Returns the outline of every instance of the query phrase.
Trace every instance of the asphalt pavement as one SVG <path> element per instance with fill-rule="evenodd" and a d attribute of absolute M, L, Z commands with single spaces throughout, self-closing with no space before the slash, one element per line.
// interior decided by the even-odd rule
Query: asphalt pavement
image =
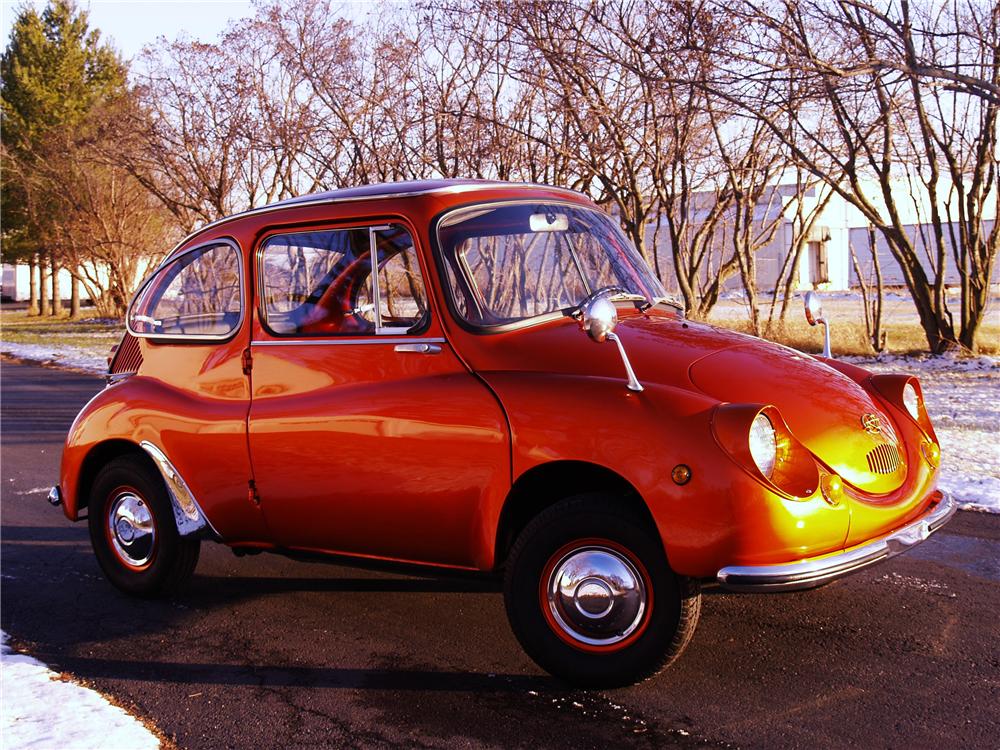
<path fill-rule="evenodd" d="M 815 591 L 777 596 L 706 594 L 699 629 L 683 658 L 658 678 L 632 688 L 603 692 L 572 691 L 545 675 L 523 654 L 508 627 L 497 586 L 487 580 L 426 578 L 295 561 L 272 555 L 237 558 L 223 545 L 206 544 L 189 590 L 170 601 L 131 600 L 106 583 L 91 552 L 85 523 L 73 524 L 44 500 L 56 478 L 62 442 L 76 411 L 104 384 L 97 377 L 3 361 L 0 413 L 0 523 L 0 621 L 16 647 L 106 693 L 181 748 L 438 747 L 604 748 L 609 747 L 794 747 L 997 748 L 1000 736 L 1000 516 L 963 512 L 942 532 L 906 555 Z"/>

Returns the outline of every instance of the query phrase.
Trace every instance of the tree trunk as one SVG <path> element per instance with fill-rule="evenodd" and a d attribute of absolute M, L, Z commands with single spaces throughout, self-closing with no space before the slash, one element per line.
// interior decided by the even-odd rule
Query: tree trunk
<path fill-rule="evenodd" d="M 71 292 L 70 315 L 71 318 L 76 319 L 80 317 L 81 312 L 80 283 L 75 271 L 71 275 Z"/>
<path fill-rule="evenodd" d="M 875 294 L 872 304 L 872 344 L 876 353 L 881 353 L 887 347 L 886 335 L 882 328 L 882 315 L 884 299 L 884 283 L 877 251 L 875 228 L 869 224 L 869 243 L 871 250 L 876 287 Z"/>
<path fill-rule="evenodd" d="M 51 276 L 51 315 L 56 316 L 60 315 L 62 311 L 60 287 L 59 282 L 59 267 L 54 254 L 50 254 Z"/>
<path fill-rule="evenodd" d="M 39 287 L 38 276 L 41 273 L 40 266 L 37 261 L 37 257 L 33 253 L 29 258 L 28 262 L 29 274 L 29 297 L 28 316 L 34 316 L 39 314 Z"/>
<path fill-rule="evenodd" d="M 49 314 L 49 310 L 48 293 L 49 287 L 47 283 L 47 259 L 44 254 L 39 256 L 39 310 L 38 315 L 45 316 Z"/>

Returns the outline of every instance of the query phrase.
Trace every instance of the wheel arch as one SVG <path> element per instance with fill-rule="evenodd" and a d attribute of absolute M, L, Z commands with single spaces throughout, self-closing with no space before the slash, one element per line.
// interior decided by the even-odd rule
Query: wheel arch
<path fill-rule="evenodd" d="M 126 439 L 114 438 L 97 443 L 89 449 L 81 463 L 76 485 L 75 498 L 75 508 L 77 512 L 89 506 L 90 493 L 93 483 L 101 469 L 114 459 L 127 455 L 137 457 L 155 470 L 156 466 L 152 459 L 138 444 Z"/>
<path fill-rule="evenodd" d="M 102 468 L 112 461 L 123 456 L 135 457 L 151 469 L 162 481 L 172 508 L 177 531 L 181 536 L 206 535 L 217 539 L 221 538 L 209 521 L 183 479 L 160 448 L 147 441 L 137 444 L 127 439 L 116 438 L 103 441 L 91 447 L 82 462 L 77 482 L 75 497 L 77 504 L 75 511 L 88 506 L 92 487 L 95 480 Z"/>
<path fill-rule="evenodd" d="M 618 473 L 599 464 L 575 460 L 558 460 L 537 465 L 522 473 L 513 484 L 504 502 L 499 518 L 495 542 L 494 568 L 499 569 L 504 565 L 517 536 L 534 517 L 565 498 L 584 493 L 605 493 L 618 499 L 653 531 L 656 539 L 662 545 L 655 521 L 644 499 L 634 485 Z"/>

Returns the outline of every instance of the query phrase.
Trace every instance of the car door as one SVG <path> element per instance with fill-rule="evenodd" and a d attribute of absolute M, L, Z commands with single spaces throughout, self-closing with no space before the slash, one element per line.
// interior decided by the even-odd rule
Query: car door
<path fill-rule="evenodd" d="M 256 255 L 258 304 L 252 342 L 252 396 L 249 420 L 249 447 L 260 504 L 277 544 L 288 547 L 466 567 L 488 564 L 495 518 L 510 482 L 509 441 L 505 419 L 492 393 L 468 371 L 446 340 L 425 286 L 426 271 L 410 230 L 398 222 L 374 226 L 329 226 L 273 232 L 261 238 Z"/>

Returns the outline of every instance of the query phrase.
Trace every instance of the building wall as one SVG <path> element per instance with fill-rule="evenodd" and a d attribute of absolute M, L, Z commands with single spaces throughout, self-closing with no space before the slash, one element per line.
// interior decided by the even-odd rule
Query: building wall
<path fill-rule="evenodd" d="M 875 235 L 877 255 L 884 284 L 888 286 L 904 286 L 905 282 L 901 268 L 892 254 L 885 238 L 881 233 L 876 231 Z M 861 271 L 866 281 L 870 283 L 874 281 L 874 266 L 870 245 L 869 233 L 867 227 L 855 227 L 850 229 L 850 242 L 856 254 Z M 934 268 L 927 254 L 928 247 L 934 255 L 935 242 L 930 225 L 912 224 L 904 227 L 907 235 L 912 238 L 923 260 L 922 265 L 929 276 L 934 277 Z M 945 242 L 947 249 L 945 284 L 957 286 L 960 282 L 960 275 L 954 256 L 951 232 L 945 231 Z M 992 284 L 1000 284 L 1000 262 L 994 265 L 991 280 Z M 852 287 L 860 286 L 857 274 L 852 264 L 850 271 L 850 283 Z M 987 233 L 993 230 L 994 220 L 988 220 L 984 222 Z M 955 241 L 958 239 L 958 226 L 948 225 L 954 232 Z"/>
<path fill-rule="evenodd" d="M 851 256 L 852 246 L 866 279 L 873 277 L 867 222 L 859 211 L 837 195 L 832 195 L 813 225 L 812 236 L 825 237 L 828 282 L 820 284 L 814 282 L 814 258 L 807 247 L 802 253 L 793 290 L 817 289 L 843 291 L 860 286 Z M 767 292 L 773 290 L 794 240 L 794 206 L 789 202 L 794 193 L 788 186 L 778 185 L 774 194 L 782 196 L 782 201 L 766 199 L 758 211 L 757 220 L 763 224 L 781 212 L 785 219 L 770 243 L 759 250 L 756 257 L 758 290 Z M 904 227 L 920 249 L 933 242 L 930 226 L 920 221 L 921 216 L 927 216 L 927 207 L 913 205 L 912 200 L 900 202 L 900 209 L 904 217 L 914 221 Z M 884 236 L 876 231 L 876 245 L 884 282 L 888 286 L 904 285 L 902 271 L 890 252 Z M 679 294 L 669 241 L 663 228 L 655 244 L 663 280 L 668 292 Z M 723 259 L 730 255 L 728 228 L 724 226 L 709 264 L 703 272 L 703 278 L 715 273 Z M 953 254 L 949 235 L 945 282 L 956 286 L 961 280 Z M 724 290 L 733 291 L 743 288 L 737 274 L 726 281 Z M 813 208 L 820 197 L 813 191 L 804 198 L 805 210 Z M 707 204 L 714 197 L 706 193 L 702 209 L 695 214 L 694 221 L 707 212 Z M 647 235 L 647 249 L 654 250 L 654 227 L 650 226 Z M 1000 285 L 1000 261 L 993 268 L 992 283 Z M 930 258 L 925 255 L 924 266 L 930 276 L 934 276 Z M 987 232 L 992 230 L 995 219 L 989 218 L 984 222 Z M 909 186 L 900 185 L 909 198 Z M 871 198 L 877 204 L 877 195 Z"/>

